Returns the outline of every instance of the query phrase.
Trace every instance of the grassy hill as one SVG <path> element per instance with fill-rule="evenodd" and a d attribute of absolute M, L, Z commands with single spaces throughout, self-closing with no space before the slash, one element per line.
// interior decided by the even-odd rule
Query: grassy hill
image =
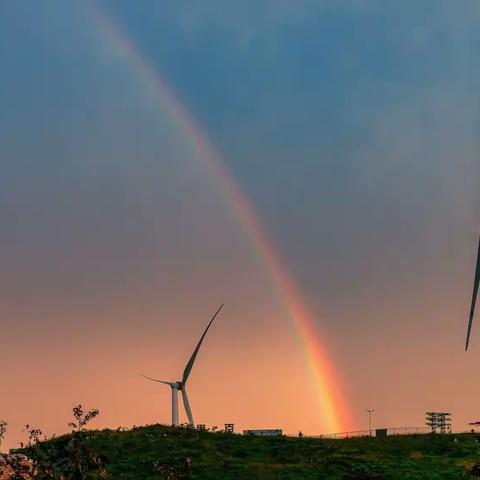
<path fill-rule="evenodd" d="M 126 431 L 90 431 L 80 434 L 73 449 L 72 434 L 36 444 L 28 456 L 36 455 L 40 462 L 50 461 L 53 454 L 56 464 L 65 466 L 73 462 L 78 464 L 80 456 L 87 454 L 90 464 L 104 464 L 107 472 L 84 477 L 71 474 L 64 478 L 156 479 L 162 478 L 177 479 L 187 478 L 211 480 L 276 479 L 388 480 L 392 479 L 456 479 L 475 478 L 475 464 L 480 461 L 480 437 L 472 434 L 450 435 L 418 435 L 381 438 L 356 438 L 337 440 L 281 437 L 266 438 L 246 436 L 153 425 Z"/>

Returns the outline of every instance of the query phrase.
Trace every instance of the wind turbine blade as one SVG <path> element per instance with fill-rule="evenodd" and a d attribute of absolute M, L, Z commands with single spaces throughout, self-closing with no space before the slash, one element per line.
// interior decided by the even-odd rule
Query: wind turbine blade
<path fill-rule="evenodd" d="M 159 380 L 146 376 L 142 374 L 141 376 L 152 381 L 159 382 L 157 383 L 162 383 L 171 386 L 172 384 L 172 382 L 163 381 Z"/>
<path fill-rule="evenodd" d="M 223 306 L 223 303 L 218 309 L 208 324 L 195 349 L 190 358 L 186 366 L 184 371 L 182 380 L 182 384 L 185 384 L 187 380 L 192 368 L 199 350 L 208 330 L 216 317 L 219 313 Z"/>
<path fill-rule="evenodd" d="M 194 422 L 193 417 L 190 406 L 187 394 L 185 387 L 183 387 L 182 390 L 182 397 L 186 414 L 190 425 L 192 427 L 194 427 Z"/>
<path fill-rule="evenodd" d="M 480 239 L 479 244 L 477 256 L 476 271 L 475 270 L 474 284 L 471 305 L 467 333 L 465 350 L 469 349 L 468 348 L 472 325 L 474 316 L 477 297 L 479 288 L 480 278 Z"/>

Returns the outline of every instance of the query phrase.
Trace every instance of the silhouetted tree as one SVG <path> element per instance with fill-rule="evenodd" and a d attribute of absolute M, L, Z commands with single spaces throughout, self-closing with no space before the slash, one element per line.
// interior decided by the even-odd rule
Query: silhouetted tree
<path fill-rule="evenodd" d="M 88 423 L 96 417 L 99 413 L 99 409 L 92 409 L 85 413 L 83 410 L 82 405 L 78 404 L 80 405 L 73 407 L 73 414 L 75 421 L 69 423 L 68 426 L 72 428 L 72 433 L 79 432 L 83 431 Z"/>
<path fill-rule="evenodd" d="M 7 424 L 5 421 L 1 420 L 0 421 L 0 446 L 1 446 L 7 430 Z"/>
<path fill-rule="evenodd" d="M 111 478 L 105 467 L 106 459 L 92 450 L 88 444 L 88 438 L 85 431 L 88 423 L 100 413 L 96 408 L 85 412 L 80 404 L 73 408 L 73 421 L 68 424 L 72 429 L 72 434 L 58 438 L 52 437 L 48 439 L 43 435 L 41 430 L 27 425 L 24 431 L 28 432 L 28 440 L 26 444 L 21 443 L 22 452 L 26 455 L 15 454 L 11 455 L 4 455 L 0 464 L 0 473 L 8 475 L 9 480 L 97 480 L 102 478 L 107 479 Z M 6 429 L 6 425 L 4 421 L 0 426 L 0 434 L 2 439 Z"/>

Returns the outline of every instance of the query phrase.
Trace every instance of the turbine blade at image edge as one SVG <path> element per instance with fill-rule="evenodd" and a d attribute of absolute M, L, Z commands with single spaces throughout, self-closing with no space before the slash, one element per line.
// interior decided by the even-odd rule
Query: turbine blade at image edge
<path fill-rule="evenodd" d="M 473 289 L 471 305 L 466 338 L 465 350 L 468 349 L 472 326 L 473 320 L 475 313 L 476 301 L 477 299 L 480 280 L 480 238 L 479 240 L 479 244 L 478 248 L 476 268 L 474 280 L 474 285 Z"/>
<path fill-rule="evenodd" d="M 183 385 L 187 380 L 194 363 L 199 350 L 204 339 L 211 325 L 217 316 L 224 305 L 222 304 L 215 313 L 212 318 L 208 324 L 199 341 L 186 366 L 183 374 L 182 383 Z"/>

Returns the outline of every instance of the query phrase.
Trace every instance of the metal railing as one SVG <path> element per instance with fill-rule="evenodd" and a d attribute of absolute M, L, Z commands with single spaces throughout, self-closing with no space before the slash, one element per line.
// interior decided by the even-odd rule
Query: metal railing
<path fill-rule="evenodd" d="M 385 436 L 406 435 L 427 434 L 432 432 L 431 428 L 427 427 L 392 427 L 380 429 L 364 430 L 337 433 L 314 436 L 308 436 L 308 438 L 342 439 L 347 438 L 376 436 L 380 437 Z"/>

